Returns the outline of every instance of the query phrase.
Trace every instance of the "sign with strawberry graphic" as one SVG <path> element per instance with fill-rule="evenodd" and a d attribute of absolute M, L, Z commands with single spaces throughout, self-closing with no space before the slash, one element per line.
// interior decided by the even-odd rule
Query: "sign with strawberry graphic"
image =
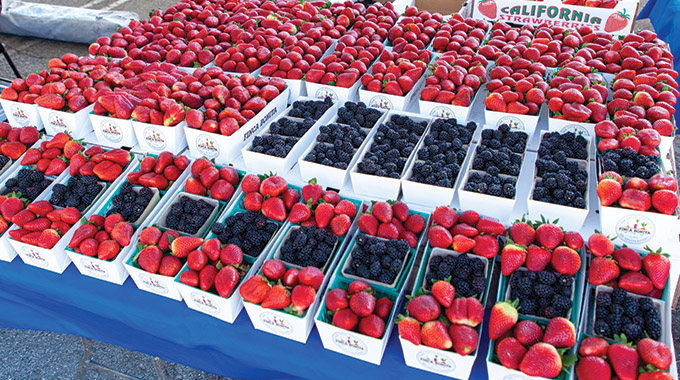
<path fill-rule="evenodd" d="M 482 19 L 503 21 L 515 24 L 556 26 L 574 29 L 586 26 L 590 27 L 597 31 L 619 35 L 631 33 L 634 22 L 634 16 L 637 12 L 639 1 L 635 0 L 624 0 L 617 2 L 614 8 L 591 7 L 580 5 L 567 4 L 559 0 L 546 0 L 538 2 L 523 0 L 474 0 L 472 11 L 472 17 L 476 19 Z"/>

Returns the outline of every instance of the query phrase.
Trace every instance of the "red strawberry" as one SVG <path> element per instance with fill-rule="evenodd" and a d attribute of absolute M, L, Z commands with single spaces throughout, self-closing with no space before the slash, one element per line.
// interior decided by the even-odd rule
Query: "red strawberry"
<path fill-rule="evenodd" d="M 407 219 L 404 224 L 405 229 L 415 234 L 415 235 L 419 235 L 423 231 L 425 227 L 425 219 L 422 215 L 416 214 L 411 214 Z"/>
<path fill-rule="evenodd" d="M 352 223 L 352 221 L 348 215 L 342 214 L 343 215 L 338 215 L 333 218 L 330 223 L 331 229 L 333 233 L 337 236 L 344 236 L 348 231 Z"/>
<path fill-rule="evenodd" d="M 496 340 L 512 329 L 518 321 L 518 313 L 514 304 L 507 302 L 498 302 L 492 308 L 489 320 L 489 336 L 491 340 Z"/>
<path fill-rule="evenodd" d="M 479 12 L 484 16 L 491 19 L 495 19 L 497 15 L 497 9 L 496 2 L 493 0 L 483 0 L 479 2 L 478 8 Z"/>
<path fill-rule="evenodd" d="M 598 337 L 586 337 L 580 344 L 579 349 L 579 353 L 582 357 L 589 356 L 595 356 L 602 357 L 606 356 L 609 347 L 609 343 L 605 339 Z"/>
<path fill-rule="evenodd" d="M 433 226 L 428 232 L 429 243 L 432 247 L 441 248 L 448 248 L 452 245 L 453 239 L 450 232 L 445 228 L 441 226 Z"/>
<path fill-rule="evenodd" d="M 609 206 L 617 202 L 621 198 L 622 194 L 622 187 L 620 183 L 615 180 L 606 178 L 599 182 L 596 190 L 602 206 Z"/>
<path fill-rule="evenodd" d="M 678 207 L 678 202 L 679 202 L 677 193 L 674 191 L 664 189 L 655 191 L 652 195 L 651 202 L 654 209 L 664 214 L 669 215 L 673 215 Z"/>
<path fill-rule="evenodd" d="M 333 316 L 333 324 L 337 327 L 350 331 L 354 330 L 359 322 L 359 318 L 350 308 L 346 308 L 337 311 Z"/>
<path fill-rule="evenodd" d="M 285 221 L 287 217 L 285 205 L 282 199 L 278 197 L 275 196 L 268 198 L 263 201 L 261 210 L 263 215 L 269 218 L 280 222 Z"/>
<path fill-rule="evenodd" d="M 443 307 L 446 308 L 450 307 L 455 297 L 455 288 L 449 282 L 440 280 L 434 283 L 432 287 L 432 294 Z"/>
<path fill-rule="evenodd" d="M 576 369 L 577 378 L 580 380 L 590 380 L 611 379 L 611 369 L 608 363 L 602 357 L 592 356 L 587 356 L 580 359 Z"/>
<path fill-rule="evenodd" d="M 286 180 L 279 176 L 276 175 L 265 178 L 260 185 L 259 191 L 263 197 L 269 196 L 276 197 L 282 194 L 287 190 L 288 186 Z"/>
<path fill-rule="evenodd" d="M 638 373 L 639 356 L 637 351 L 633 348 L 625 344 L 619 343 L 615 343 L 609 347 L 607 356 L 617 376 L 622 380 L 636 380 Z"/>
<path fill-rule="evenodd" d="M 148 227 L 143 230 L 140 234 L 139 243 L 143 245 L 157 245 L 162 235 L 161 231 L 157 227 L 151 226 L 153 227 Z"/>
<path fill-rule="evenodd" d="M 255 275 L 242 284 L 240 288 L 239 287 L 239 292 L 244 301 L 255 304 L 259 304 L 263 301 L 269 290 L 271 286 L 265 281 L 263 277 L 259 275 Z"/>
<path fill-rule="evenodd" d="M 389 223 L 382 223 L 378 228 L 377 236 L 382 238 L 391 240 L 396 239 L 399 237 L 399 230 L 395 224 Z"/>
<path fill-rule="evenodd" d="M 535 236 L 535 231 L 533 227 L 529 224 L 525 222 L 521 221 L 519 222 L 515 222 L 510 228 L 508 232 L 510 237 L 512 241 L 519 245 L 529 246 L 530 244 L 534 242 Z"/>
<path fill-rule="evenodd" d="M 511 274 L 525 263 L 527 255 L 527 250 L 522 247 L 515 244 L 506 244 L 501 253 L 501 270 L 504 276 L 510 276 Z"/>
<path fill-rule="evenodd" d="M 538 272 L 543 271 L 550 262 L 552 257 L 551 252 L 545 249 L 538 246 L 531 244 L 527 249 L 527 254 L 526 265 L 529 270 L 533 272 Z"/>
<path fill-rule="evenodd" d="M 543 337 L 543 331 L 539 325 L 535 322 L 530 320 L 523 320 L 518 322 L 514 329 L 514 335 L 520 343 L 526 346 L 530 346 L 536 343 L 540 342 Z"/>
<path fill-rule="evenodd" d="M 328 226 L 335 215 L 334 206 L 331 204 L 325 203 L 321 203 L 316 207 L 315 212 L 315 219 L 316 223 L 319 228 L 325 228 Z"/>
<path fill-rule="evenodd" d="M 346 215 L 350 218 L 353 219 L 356 214 L 356 207 L 351 201 L 344 199 L 338 202 L 335 206 L 334 210 L 336 215 Z"/>
<path fill-rule="evenodd" d="M 562 370 L 563 363 L 560 355 L 554 346 L 546 343 L 537 343 L 531 347 L 522 360 L 520 364 L 520 370 L 525 374 L 531 376 L 535 376 L 547 378 L 554 378 L 558 376 Z"/>
<path fill-rule="evenodd" d="M 613 257 L 616 261 L 621 269 L 635 271 L 639 271 L 642 267 L 642 258 L 640 254 L 634 250 L 626 247 L 614 250 Z"/>
<path fill-rule="evenodd" d="M 348 303 L 349 294 L 343 289 L 337 288 L 328 292 L 326 299 L 326 307 L 328 311 L 333 312 L 349 307 L 349 301 Z"/>
<path fill-rule="evenodd" d="M 577 251 L 565 246 L 560 246 L 553 250 L 551 262 L 552 267 L 559 273 L 573 276 L 577 273 L 581 266 L 581 259 Z"/>
<path fill-rule="evenodd" d="M 361 319 L 358 327 L 358 331 L 363 334 L 376 338 L 380 338 L 383 334 L 385 329 L 385 323 L 383 319 L 378 316 L 374 314 L 371 314 Z"/>
<path fill-rule="evenodd" d="M 453 348 L 459 355 L 464 356 L 471 354 L 476 350 L 479 337 L 476 329 L 468 326 L 452 324 L 449 328 L 449 334 L 453 342 Z"/>
<path fill-rule="evenodd" d="M 497 220 L 489 217 L 483 217 L 477 222 L 476 227 L 479 232 L 484 234 L 493 236 L 497 236 L 505 232 L 505 226 Z"/>
<path fill-rule="evenodd" d="M 282 285 L 278 284 L 270 288 L 267 292 L 261 304 L 262 308 L 276 309 L 281 310 L 285 308 L 291 304 L 291 300 L 289 291 Z"/>
<path fill-rule="evenodd" d="M 319 290 L 323 282 L 324 278 L 323 272 L 319 269 L 315 267 L 309 266 L 308 267 L 302 268 L 298 274 L 298 280 L 300 284 L 312 286 L 315 290 Z"/>
<path fill-rule="evenodd" d="M 652 365 L 658 369 L 663 370 L 669 368 L 672 362 L 673 358 L 669 348 L 665 343 L 654 341 L 655 340 L 648 338 L 644 338 L 637 343 L 637 350 L 643 362 L 643 363 Z"/>
<path fill-rule="evenodd" d="M 395 217 L 402 222 L 406 222 L 409 216 L 409 208 L 405 203 L 401 202 L 397 202 L 392 205 L 393 215 Z"/>
<path fill-rule="evenodd" d="M 653 290 L 653 285 L 650 279 L 644 275 L 638 272 L 627 272 L 620 277 L 618 282 L 618 286 L 623 289 L 629 292 L 640 295 L 645 295 L 649 293 Z"/>
<path fill-rule="evenodd" d="M 620 273 L 620 270 L 617 264 L 611 259 L 604 257 L 594 257 L 591 261 L 589 271 L 588 280 L 591 285 L 596 286 L 606 284 L 618 278 Z"/>
<path fill-rule="evenodd" d="M 618 31 L 623 29 L 627 26 L 630 21 L 630 16 L 626 13 L 624 8 L 624 11 L 620 11 L 612 14 L 606 19 L 604 30 L 606 33 L 610 33 Z M 625 378 L 621 380 L 626 380 Z"/>
<path fill-rule="evenodd" d="M 363 281 L 359 280 L 356 280 L 351 283 L 350 284 L 347 291 L 349 295 L 352 295 L 362 291 L 366 291 L 372 294 L 374 293 L 373 289 L 371 288 L 369 284 Z"/>
<path fill-rule="evenodd" d="M 389 318 L 391 312 L 394 305 L 390 299 L 386 297 L 381 298 L 376 300 L 376 305 L 374 313 L 385 320 Z"/>
<path fill-rule="evenodd" d="M 519 369 L 520 364 L 527 352 L 526 348 L 514 337 L 508 337 L 498 342 L 495 348 L 496 355 L 503 366 L 510 369 Z"/>
<path fill-rule="evenodd" d="M 283 263 L 279 261 L 274 259 L 270 259 L 265 262 L 262 267 L 262 272 L 266 278 L 271 281 L 276 282 L 280 280 L 284 275 L 286 271 L 286 267 Z"/>
<path fill-rule="evenodd" d="M 466 253 L 475 247 L 476 241 L 465 236 L 461 235 L 457 235 L 453 237 L 452 245 L 454 250 L 461 253 Z"/>
<path fill-rule="evenodd" d="M 140 252 L 137 260 L 140 267 L 144 270 L 150 273 L 157 273 L 159 269 L 163 255 L 162 251 L 156 246 L 148 246 Z"/>
<path fill-rule="evenodd" d="M 564 234 L 561 228 L 554 224 L 546 223 L 542 224 L 536 228 L 536 242 L 545 248 L 550 250 L 554 249 L 563 242 Z"/>
<path fill-rule="evenodd" d="M 351 296 L 349 303 L 351 309 L 357 316 L 361 317 L 365 317 L 371 314 L 375 308 L 376 301 L 374 296 L 372 294 L 365 292 L 360 292 Z"/>
<path fill-rule="evenodd" d="M 298 281 L 299 270 L 296 268 L 289 268 L 284 274 L 282 281 L 284 285 L 284 286 L 291 287 L 297 285 Z"/>
<path fill-rule="evenodd" d="M 385 223 L 390 223 L 392 219 L 393 215 L 393 211 L 392 207 L 389 203 L 385 202 L 376 202 L 372 207 L 371 212 L 380 222 Z"/>
<path fill-rule="evenodd" d="M 500 248 L 497 238 L 487 235 L 478 235 L 473 238 L 476 243 L 472 250 L 474 254 L 487 258 L 492 258 L 496 256 Z"/>
<path fill-rule="evenodd" d="M 444 350 L 450 349 L 453 345 L 451 338 L 444 323 L 439 320 L 426 322 L 421 329 L 421 339 L 423 344 L 429 347 Z"/>
<path fill-rule="evenodd" d="M 310 286 L 306 285 L 298 285 L 293 288 L 291 295 L 291 302 L 294 310 L 297 312 L 298 316 L 303 316 L 308 308 L 314 302 L 316 295 L 315 289 Z"/>
<path fill-rule="evenodd" d="M 301 191 L 302 199 L 306 204 L 310 199 L 312 205 L 315 205 L 318 201 L 323 195 L 323 189 L 317 182 L 316 178 L 312 178 L 306 185 L 302 187 Z"/>
<path fill-rule="evenodd" d="M 198 237 L 184 236 L 179 236 L 174 239 L 170 244 L 170 248 L 174 256 L 181 258 L 187 257 L 190 252 L 196 249 L 202 245 L 204 241 L 203 238 Z"/>
<path fill-rule="evenodd" d="M 432 215 L 432 217 L 435 223 L 442 226 L 447 229 L 450 229 L 456 223 L 458 219 L 458 215 L 455 209 L 451 208 L 447 206 L 440 206 L 435 209 Z"/>
<path fill-rule="evenodd" d="M 240 276 L 237 269 L 232 266 L 226 266 L 221 269 L 216 275 L 214 285 L 217 292 L 220 296 L 224 298 L 228 298 L 240 280 Z"/>
<path fill-rule="evenodd" d="M 596 256 L 601 257 L 613 254 L 615 247 L 612 241 L 606 236 L 596 231 L 594 234 L 589 237 L 588 242 L 588 247 L 592 254 Z"/>
<path fill-rule="evenodd" d="M 584 242 L 583 238 L 580 233 L 574 231 L 570 231 L 565 233 L 564 238 L 564 244 L 568 246 L 568 247 L 578 251 L 583 247 Z"/>
<path fill-rule="evenodd" d="M 212 265 L 206 265 L 199 273 L 199 287 L 201 290 L 208 291 L 214 286 L 215 279 L 218 272 L 216 266 Z M 168 257 L 170 256 L 165 256 Z"/>
<path fill-rule="evenodd" d="M 398 329 L 400 337 L 407 340 L 415 345 L 421 345 L 421 327 L 419 322 L 415 319 L 411 317 L 406 317 L 400 316 L 400 320 L 398 322 Z"/>
<path fill-rule="evenodd" d="M 669 275 L 670 267 L 670 263 L 668 258 L 665 254 L 661 254 L 659 249 L 658 251 L 647 254 L 642 260 L 642 264 L 654 287 L 661 290 L 664 289 Z"/>
<path fill-rule="evenodd" d="M 369 214 L 364 214 L 359 218 L 358 227 L 361 232 L 376 237 L 379 223 L 377 219 L 373 215 Z"/>
<path fill-rule="evenodd" d="M 565 318 L 558 317 L 551 319 L 545 330 L 543 338 L 543 342 L 550 344 L 557 348 L 569 348 L 576 344 L 576 331 L 572 322 Z"/>
<path fill-rule="evenodd" d="M 440 316 L 441 310 L 440 306 L 436 299 L 432 296 L 426 295 L 421 295 L 410 300 L 407 306 L 408 314 L 421 322 L 426 322 L 435 320 Z"/>
<path fill-rule="evenodd" d="M 455 298 L 452 302 L 450 307 L 446 308 L 445 312 L 446 316 L 451 323 L 469 326 L 472 327 L 476 327 L 482 322 L 484 315 L 484 307 L 478 299 L 473 297 L 469 297 L 465 298 Z"/>
<path fill-rule="evenodd" d="M 289 221 L 294 224 L 298 224 L 307 220 L 311 217 L 312 213 L 308 206 L 304 203 L 295 203 L 291 209 L 289 217 Z"/>
<path fill-rule="evenodd" d="M 247 174 L 243 179 L 241 183 L 241 187 L 244 193 L 246 194 L 259 191 L 261 183 L 260 179 L 257 175 L 253 174 Z M 192 165 L 192 175 L 194 170 L 194 165 Z M 195 174 L 194 177 L 198 177 Z M 209 165 L 209 160 L 208 163 Z"/>

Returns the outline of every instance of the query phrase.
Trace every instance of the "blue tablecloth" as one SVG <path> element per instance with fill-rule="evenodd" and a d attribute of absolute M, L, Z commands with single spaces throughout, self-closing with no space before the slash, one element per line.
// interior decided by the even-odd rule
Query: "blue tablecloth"
<path fill-rule="evenodd" d="M 245 379 L 403 379 L 407 378 L 440 379 L 444 377 L 407 367 L 404 362 L 395 327 L 380 367 L 323 349 L 317 330 L 312 331 L 308 343 L 302 344 L 256 330 L 252 326 L 244 309 L 233 325 L 187 308 L 185 304 L 139 290 L 130 278 L 121 286 L 84 276 L 72 265 L 61 275 L 26 265 L 17 257 L 12 263 L 0 262 L 0 327 L 31 329 L 78 335 L 106 342 L 220 375 Z M 485 359 L 488 343 L 482 345 L 471 379 L 487 379 Z M 482 342 L 488 342 L 488 335 L 485 330 Z"/>

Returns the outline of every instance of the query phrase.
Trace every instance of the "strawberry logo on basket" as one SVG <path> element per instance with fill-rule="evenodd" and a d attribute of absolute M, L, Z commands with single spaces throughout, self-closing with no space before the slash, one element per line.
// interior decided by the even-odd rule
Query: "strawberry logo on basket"
<path fill-rule="evenodd" d="M 604 31 L 609 33 L 619 31 L 625 28 L 628 24 L 630 17 L 631 16 L 627 14 L 625 9 L 622 10 L 624 11 L 615 13 L 609 16 L 606 21 Z"/>
<path fill-rule="evenodd" d="M 478 8 L 481 14 L 488 18 L 495 19 L 497 15 L 497 6 L 495 0 L 483 0 L 479 2 Z"/>

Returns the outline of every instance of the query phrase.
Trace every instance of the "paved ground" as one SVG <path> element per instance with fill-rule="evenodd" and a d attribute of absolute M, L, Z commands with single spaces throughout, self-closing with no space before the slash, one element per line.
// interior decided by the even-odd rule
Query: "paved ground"
<path fill-rule="evenodd" d="M 39 331 L 0 329 L 0 372 L 5 380 L 36 380 L 40 379 L 77 380 L 86 379 L 90 380 L 175 379 L 214 380 L 227 378 L 221 377 L 108 344 L 78 337 Z M 81 55 L 87 54 L 87 45 L 60 42 L 0 34 L 0 41 L 4 43 L 15 63 L 23 75 L 43 69 L 50 58 L 61 56 L 64 52 L 72 52 Z M 143 18 L 151 10 L 157 8 L 166 8 L 175 2 L 171 0 L 33 0 L 36 2 L 101 9 L 137 12 Z M 680 336 L 680 309 L 673 312 L 673 336 Z M 0 57 L 0 77 L 10 78 L 12 74 L 8 64 Z M 637 24 L 638 29 L 652 28 L 647 20 Z M 680 156 L 680 137 L 676 141 L 676 151 Z M 680 351 L 680 343 L 676 340 L 676 351 Z"/>

